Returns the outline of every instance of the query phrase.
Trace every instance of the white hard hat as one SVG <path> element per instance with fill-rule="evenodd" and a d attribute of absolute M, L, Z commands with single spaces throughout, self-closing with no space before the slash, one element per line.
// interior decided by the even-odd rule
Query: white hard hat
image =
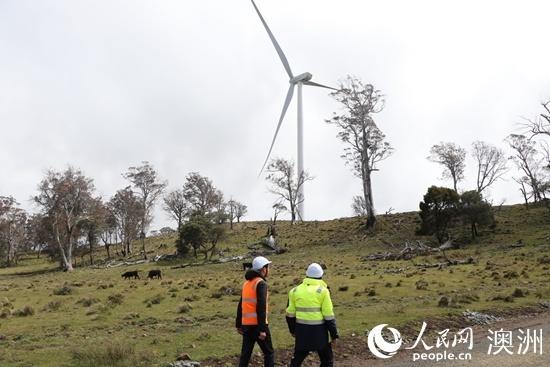
<path fill-rule="evenodd" d="M 254 258 L 252 262 L 252 269 L 258 271 L 262 269 L 265 266 L 271 263 L 268 259 L 262 256 L 257 256 L 259 257 Z"/>
<path fill-rule="evenodd" d="M 324 272 L 322 268 L 319 264 L 315 263 L 311 263 L 308 267 L 306 272 L 306 276 L 312 278 L 322 278 Z"/>

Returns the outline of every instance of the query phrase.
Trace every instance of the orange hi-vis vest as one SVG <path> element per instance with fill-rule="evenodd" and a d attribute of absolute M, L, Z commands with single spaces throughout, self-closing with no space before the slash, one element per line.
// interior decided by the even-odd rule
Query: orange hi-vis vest
<path fill-rule="evenodd" d="M 243 284 L 242 291 L 242 300 L 241 304 L 242 318 L 242 325 L 258 325 L 258 318 L 256 310 L 257 302 L 257 295 L 256 291 L 257 285 L 263 280 L 260 276 L 248 281 Z M 268 323 L 267 318 L 268 307 L 267 296 L 266 297 L 266 324 Z"/>

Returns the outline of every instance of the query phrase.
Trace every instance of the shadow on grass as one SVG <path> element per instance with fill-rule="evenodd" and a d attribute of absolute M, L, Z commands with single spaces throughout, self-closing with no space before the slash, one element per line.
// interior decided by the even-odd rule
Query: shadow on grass
<path fill-rule="evenodd" d="M 62 272 L 62 269 L 55 267 L 53 268 L 33 269 L 34 270 L 16 272 L 12 273 L 4 274 L 0 274 L 0 277 L 13 276 L 29 276 L 42 275 L 46 274 Z"/>

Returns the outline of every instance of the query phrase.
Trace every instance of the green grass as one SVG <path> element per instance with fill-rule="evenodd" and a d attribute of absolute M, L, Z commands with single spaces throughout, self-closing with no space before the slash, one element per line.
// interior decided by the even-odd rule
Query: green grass
<path fill-rule="evenodd" d="M 0 269 L 0 301 L 11 314 L 0 320 L 0 366 L 48 366 L 133 365 L 161 366 L 175 360 L 178 354 L 184 352 L 199 360 L 239 354 L 241 338 L 234 329 L 234 317 L 243 275 L 239 262 L 171 269 L 170 265 L 148 264 L 102 269 L 79 267 L 72 273 L 57 272 L 55 264 L 28 255 L 17 268 Z M 458 315 L 467 308 L 471 310 L 502 310 L 527 306 L 550 297 L 550 265 L 543 260 L 550 252 L 550 215 L 545 208 L 526 210 L 520 206 L 511 206 L 497 212 L 498 225 L 494 231 L 483 230 L 480 238 L 462 249 L 448 252 L 450 258 L 475 257 L 478 263 L 442 269 L 417 269 L 411 261 L 365 262 L 360 258 L 375 251 L 388 250 L 388 245 L 416 239 L 434 242 L 431 238 L 414 236 L 418 216 L 413 212 L 380 217 L 376 231 L 365 236 L 357 217 L 323 222 L 308 222 L 293 226 L 284 221 L 277 226 L 281 245 L 290 249 L 287 253 L 271 257 L 273 264 L 270 276 L 270 322 L 276 348 L 289 347 L 293 341 L 288 334 L 284 317 L 287 292 L 302 279 L 307 265 L 314 261 L 328 265 L 325 279 L 330 286 L 339 328 L 343 336 L 360 335 L 380 322 L 399 325 L 434 317 Z M 225 256 L 247 253 L 246 245 L 257 242 L 265 235 L 267 222 L 240 223 L 220 247 Z M 151 255 L 173 252 L 173 238 L 148 238 L 147 248 Z M 147 270 L 159 268 L 163 271 L 163 280 L 145 280 Z M 141 270 L 141 280 L 123 280 L 120 274 L 129 270 Z M 437 307 L 442 294 L 455 300 L 453 307 Z M 509 303 L 502 298 L 512 295 L 517 287 L 527 292 L 526 297 L 508 297 Z M 415 263 L 441 262 L 434 256 L 413 259 Z M 15 316 L 15 310 L 33 309 L 34 314 Z M 417 290 L 415 285 L 420 279 L 428 283 L 426 290 Z M 520 239 L 526 245 L 521 248 L 509 248 Z M 159 250 L 160 243 L 166 243 L 169 248 Z M 222 291 L 221 287 L 234 289 L 234 293 Z M 457 237 L 467 229 L 457 228 Z M 89 260 L 85 255 L 76 265 Z M 394 274 L 395 269 L 403 269 L 402 273 Z M 96 257 L 105 257 L 101 251 Z"/>

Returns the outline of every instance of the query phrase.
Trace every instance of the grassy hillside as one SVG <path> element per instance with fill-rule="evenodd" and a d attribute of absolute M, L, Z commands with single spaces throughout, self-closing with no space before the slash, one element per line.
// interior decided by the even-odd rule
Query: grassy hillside
<path fill-rule="evenodd" d="M 189 353 L 193 359 L 222 358 L 239 354 L 241 337 L 234 331 L 234 316 L 243 274 L 240 263 L 235 262 L 171 269 L 173 265 L 196 260 L 188 259 L 168 264 L 152 263 L 111 268 L 78 267 L 73 273 L 59 273 L 54 264 L 29 256 L 18 267 L 0 270 L 0 366 L 89 366 L 111 365 L 118 360 L 121 365 L 161 366 L 174 360 L 179 353 Z M 447 254 L 452 260 L 473 256 L 477 263 L 445 268 L 420 269 L 415 264 L 441 262 L 441 255 L 419 257 L 411 261 L 368 262 L 360 258 L 373 252 L 390 250 L 408 240 L 434 241 L 427 237 L 422 238 L 413 235 L 418 221 L 416 212 L 380 216 L 376 232 L 365 234 L 361 229 L 359 219 L 351 218 L 320 222 L 308 222 L 293 226 L 285 222 L 278 224 L 279 244 L 287 248 L 289 252 L 269 257 L 274 261 L 270 278 L 270 322 L 276 348 L 287 348 L 293 341 L 288 334 L 284 317 L 287 291 L 302 280 L 306 266 L 312 261 L 327 264 L 326 280 L 331 287 L 338 325 L 343 336 L 360 335 L 380 322 L 401 325 L 438 316 L 457 315 L 466 310 L 502 310 L 527 306 L 550 297 L 550 213 L 544 208 L 526 210 L 520 206 L 510 206 L 497 211 L 498 226 L 493 230 L 483 230 L 479 239 Z M 224 256 L 248 253 L 246 245 L 254 243 L 266 235 L 267 222 L 239 223 L 220 247 Z M 148 238 L 147 248 L 150 255 L 173 252 L 173 238 Z M 120 274 L 128 270 L 141 270 L 141 280 L 123 280 Z M 163 280 L 146 280 L 146 272 L 151 269 L 162 269 Z M 438 302 L 444 294 L 452 299 L 450 307 L 439 307 Z M 467 229 L 458 228 L 454 236 L 460 239 Z M 521 239 L 524 247 L 509 247 Z"/>

